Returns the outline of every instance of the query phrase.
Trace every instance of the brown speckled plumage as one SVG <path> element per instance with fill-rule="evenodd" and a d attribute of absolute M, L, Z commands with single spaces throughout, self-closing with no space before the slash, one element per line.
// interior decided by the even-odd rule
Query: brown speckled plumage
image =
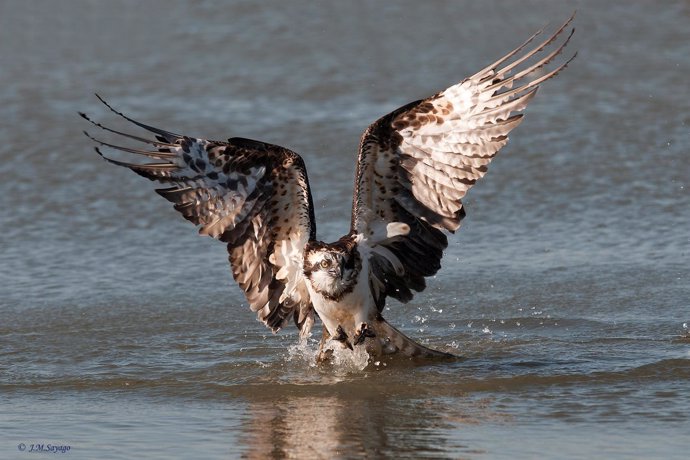
<path fill-rule="evenodd" d="M 461 199 L 486 172 L 493 157 L 508 142 L 508 133 L 522 121 L 523 112 L 541 84 L 561 71 L 573 58 L 550 70 L 544 70 L 565 48 L 574 30 L 558 44 L 557 40 L 572 21 L 572 17 L 549 38 L 525 51 L 540 31 L 510 53 L 470 77 L 430 97 L 407 104 L 371 124 L 362 135 L 357 162 L 350 233 L 330 245 L 317 240 L 314 212 L 305 163 L 297 153 L 279 146 L 237 137 L 221 142 L 180 135 L 137 122 L 116 111 L 101 99 L 112 111 L 153 134 L 155 140 L 117 131 L 81 116 L 105 131 L 150 146 L 143 150 L 97 140 L 97 150 L 108 162 L 128 168 L 167 187 L 156 190 L 203 233 L 226 243 L 233 276 L 243 290 L 252 310 L 275 332 L 292 317 L 304 336 L 311 330 L 316 312 L 324 323 L 324 337 L 337 337 L 350 348 L 364 342 L 372 353 L 400 353 L 410 356 L 435 356 L 444 355 L 417 344 L 384 321 L 380 314 L 389 295 L 405 303 L 426 287 L 425 278 L 438 272 L 449 233 L 456 231 L 465 215 Z M 148 163 L 123 162 L 101 154 L 102 147 L 154 159 Z"/>

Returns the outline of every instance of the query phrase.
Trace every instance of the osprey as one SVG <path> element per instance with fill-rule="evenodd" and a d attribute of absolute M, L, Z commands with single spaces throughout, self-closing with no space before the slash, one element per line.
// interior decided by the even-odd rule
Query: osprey
<path fill-rule="evenodd" d="M 465 214 L 461 200 L 478 179 L 483 177 L 491 160 L 508 141 L 507 134 L 523 120 L 521 112 L 534 97 L 540 84 L 562 71 L 575 56 L 550 70 L 545 70 L 567 45 L 575 30 L 558 44 L 560 36 L 573 20 L 572 16 L 550 37 L 528 49 L 541 30 L 505 56 L 466 79 L 430 97 L 407 104 L 371 124 L 362 135 L 358 154 L 350 230 L 336 242 L 327 243 L 317 240 L 314 209 L 306 168 L 301 156 L 286 148 L 236 136 L 224 142 L 185 136 L 140 123 L 119 112 L 97 96 L 111 111 L 153 134 L 151 139 L 113 130 L 80 113 L 88 122 L 110 133 L 150 146 L 144 150 L 100 141 L 85 133 L 98 144 L 96 151 L 109 163 L 129 168 L 139 175 L 166 185 L 155 191 L 171 202 L 184 217 L 199 227 L 199 232 L 226 243 L 233 274 L 258 318 L 276 333 L 292 318 L 303 338 L 309 335 L 317 315 L 323 323 L 320 359 L 326 359 L 335 347 L 346 349 L 363 346 L 370 355 L 401 353 L 407 356 L 441 357 L 450 355 L 419 345 L 385 321 L 381 314 L 388 296 L 406 303 L 425 288 L 425 278 L 436 274 L 448 243 L 446 234 L 456 232 Z M 104 147 L 154 159 L 144 163 L 123 162 L 102 154 Z"/>

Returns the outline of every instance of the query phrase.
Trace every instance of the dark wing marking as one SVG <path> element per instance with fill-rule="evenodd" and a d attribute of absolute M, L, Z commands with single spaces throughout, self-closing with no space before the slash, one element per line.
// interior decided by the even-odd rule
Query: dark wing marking
<path fill-rule="evenodd" d="M 352 215 L 351 232 L 362 235 L 371 249 L 370 256 L 371 269 L 370 284 L 379 309 L 383 308 L 387 295 L 406 302 L 413 297 L 412 290 L 420 291 L 425 288 L 425 277 L 437 273 L 447 241 L 444 231 L 453 232 L 458 229 L 465 214 L 461 200 L 474 183 L 486 173 L 488 165 L 499 149 L 507 143 L 509 132 L 521 122 L 522 115 L 513 113 L 524 110 L 537 91 L 538 85 L 564 69 L 574 56 L 553 70 L 537 72 L 559 55 L 570 40 L 574 30 L 558 45 L 552 46 L 572 21 L 572 16 L 553 35 L 530 50 L 523 51 L 541 31 L 536 33 L 520 46 L 499 60 L 459 83 L 429 98 L 413 102 L 383 117 L 371 125 L 362 136 L 356 176 Z M 530 64 L 526 61 L 541 53 L 546 55 Z M 512 63 L 504 64 L 517 55 Z"/>
<path fill-rule="evenodd" d="M 234 138 L 221 142 L 184 136 L 140 123 L 116 111 L 99 97 L 104 104 L 114 112 L 140 127 L 155 134 L 156 140 L 149 139 L 114 130 L 93 121 L 84 114 L 79 114 L 95 126 L 128 139 L 147 144 L 150 148 L 132 148 L 99 140 L 86 135 L 100 145 L 95 149 L 106 161 L 132 170 L 142 176 L 165 184 L 166 188 L 156 189 L 157 193 L 173 203 L 175 208 L 188 220 L 199 226 L 199 232 L 227 243 L 233 276 L 245 293 L 252 310 L 257 312 L 258 318 L 275 332 L 292 316 L 303 335 L 308 333 L 314 321 L 314 314 L 302 270 L 302 257 L 306 243 L 316 238 L 312 199 L 305 165 L 299 155 L 285 148 L 247 139 Z M 108 148 L 157 160 L 149 163 L 124 162 L 103 155 L 101 148 Z"/>

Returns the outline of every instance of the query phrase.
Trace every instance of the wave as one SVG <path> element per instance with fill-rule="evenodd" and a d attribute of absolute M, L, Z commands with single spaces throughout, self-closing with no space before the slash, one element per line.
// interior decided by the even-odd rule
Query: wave
<path fill-rule="evenodd" d="M 310 350 L 291 350 L 286 358 L 261 365 L 256 362 L 218 364 L 212 367 L 176 373 L 154 373 L 146 375 L 103 375 L 97 374 L 0 382 L 0 392 L 84 391 L 148 393 L 166 397 L 222 397 L 229 394 L 252 399 L 264 394 L 274 398 L 278 394 L 285 396 L 322 396 L 352 392 L 355 388 L 358 393 L 377 392 L 384 386 L 387 393 L 410 397 L 421 394 L 440 397 L 462 393 L 491 392 L 509 393 L 548 387 L 597 386 L 609 386 L 630 383 L 634 385 L 690 381 L 690 358 L 666 359 L 630 368 L 610 371 L 551 373 L 548 363 L 503 362 L 497 364 L 485 359 L 471 359 L 451 364 L 432 363 L 426 365 L 405 360 L 390 360 L 384 365 L 371 364 L 362 370 L 357 360 L 342 363 L 339 368 L 315 366 L 306 357 Z M 518 367 L 525 367 L 530 372 L 513 375 Z"/>

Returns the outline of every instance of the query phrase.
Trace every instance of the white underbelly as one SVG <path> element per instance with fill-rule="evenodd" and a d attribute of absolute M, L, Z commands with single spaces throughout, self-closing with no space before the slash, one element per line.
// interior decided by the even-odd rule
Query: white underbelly
<path fill-rule="evenodd" d="M 335 335 L 339 325 L 350 336 L 354 335 L 361 323 L 371 321 L 375 319 L 377 311 L 368 286 L 368 276 L 365 277 L 361 272 L 358 281 L 354 289 L 337 301 L 329 299 L 310 289 L 310 295 L 314 308 L 331 335 Z"/>

